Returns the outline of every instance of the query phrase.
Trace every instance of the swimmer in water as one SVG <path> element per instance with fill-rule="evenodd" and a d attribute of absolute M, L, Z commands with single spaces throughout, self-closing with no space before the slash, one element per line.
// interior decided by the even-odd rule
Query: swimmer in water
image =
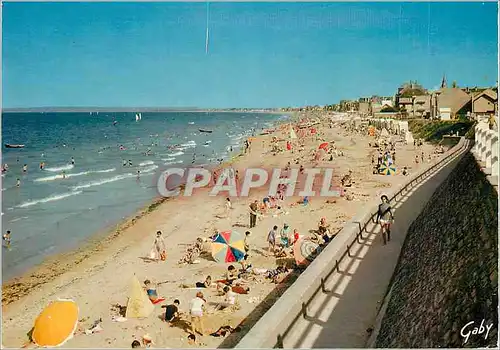
<path fill-rule="evenodd" d="M 45 165 L 46 164 L 42 161 L 41 163 L 40 161 L 40 170 L 43 170 Z"/>
<path fill-rule="evenodd" d="M 4 241 L 6 246 L 9 247 L 10 247 L 11 241 L 11 232 L 9 229 L 3 236 L 3 241 Z"/>
<path fill-rule="evenodd" d="M 75 165 L 75 161 L 73 157 L 71 157 L 71 164 L 74 165 Z"/>
<path fill-rule="evenodd" d="M 137 170 L 137 179 L 141 178 L 140 177 L 140 170 Z"/>
<path fill-rule="evenodd" d="M 130 166 L 132 166 L 132 162 L 130 159 L 128 162 L 129 167 Z"/>
<path fill-rule="evenodd" d="M 126 166 L 127 165 L 127 161 L 125 160 L 122 161 L 123 166 Z"/>
<path fill-rule="evenodd" d="M 21 184 L 21 182 L 19 178 L 17 178 L 16 183 L 16 187 L 18 187 L 19 188 Z"/>
<path fill-rule="evenodd" d="M 27 171 L 27 164 L 24 164 L 22 170 L 23 168 L 23 173 L 26 173 Z"/>
<path fill-rule="evenodd" d="M 62 171 L 62 178 L 65 179 L 66 177 L 65 171 Z"/>

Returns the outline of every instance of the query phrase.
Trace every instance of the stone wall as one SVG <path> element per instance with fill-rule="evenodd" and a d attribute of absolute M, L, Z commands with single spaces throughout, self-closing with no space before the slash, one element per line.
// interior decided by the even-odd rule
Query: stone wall
<path fill-rule="evenodd" d="M 420 215 L 410 227 L 392 280 L 391 291 L 387 305 L 375 343 L 375 347 L 475 347 L 496 346 L 498 337 L 498 219 L 498 195 L 478 166 L 472 154 L 467 153 L 452 173 L 438 189 Z M 464 334 L 473 331 L 474 326 L 478 327 L 484 318 L 483 326 L 494 323 L 486 340 L 485 333 L 470 335 L 468 342 L 464 345 L 464 339 L 460 334 L 463 327 L 472 320 L 476 322 L 464 330 Z"/>

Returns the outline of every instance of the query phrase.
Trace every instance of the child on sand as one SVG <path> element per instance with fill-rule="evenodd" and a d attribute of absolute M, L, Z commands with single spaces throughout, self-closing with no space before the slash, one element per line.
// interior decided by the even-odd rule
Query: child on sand
<path fill-rule="evenodd" d="M 188 344 L 191 345 L 196 345 L 196 338 L 195 334 L 189 334 L 187 340 L 188 338 Z"/>
<path fill-rule="evenodd" d="M 162 298 L 158 297 L 157 288 L 156 286 L 153 286 L 150 280 L 145 280 L 144 283 L 146 291 L 150 300 L 153 304 L 156 304 L 161 302 L 165 300 L 165 298 Z"/>
<path fill-rule="evenodd" d="M 287 223 L 285 223 L 280 233 L 281 243 L 281 244 L 284 248 L 288 248 L 289 247 L 291 242 L 290 243 L 289 237 L 290 233 L 290 229 Z"/>
<path fill-rule="evenodd" d="M 162 308 L 165 308 L 165 321 L 169 323 L 171 323 L 175 321 L 175 319 L 179 317 L 179 308 L 180 302 L 177 298 L 176 300 L 174 300 L 173 304 L 167 305 L 162 306 Z"/>

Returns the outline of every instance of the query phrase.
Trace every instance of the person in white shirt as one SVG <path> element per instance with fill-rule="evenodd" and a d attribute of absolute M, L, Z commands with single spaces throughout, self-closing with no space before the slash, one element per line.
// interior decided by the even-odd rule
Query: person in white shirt
<path fill-rule="evenodd" d="M 203 320 L 203 316 L 206 302 L 204 298 L 203 293 L 198 292 L 195 298 L 190 301 L 189 307 L 191 319 L 191 326 L 192 334 L 195 334 L 197 329 L 201 335 L 205 335 Z"/>

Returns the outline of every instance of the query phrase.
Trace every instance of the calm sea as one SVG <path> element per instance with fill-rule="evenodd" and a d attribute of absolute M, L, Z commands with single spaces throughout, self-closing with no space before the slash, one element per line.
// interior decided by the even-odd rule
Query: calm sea
<path fill-rule="evenodd" d="M 46 256 L 73 248 L 93 234 L 118 223 L 124 218 L 132 214 L 157 196 L 154 175 L 161 169 L 172 164 L 209 164 L 230 156 L 231 149 L 237 153 L 245 137 L 271 125 L 284 116 L 262 114 L 242 113 L 171 112 L 167 113 L 142 113 L 141 121 L 136 121 L 135 113 L 3 113 L 2 118 L 2 143 L 25 144 L 23 149 L 2 149 L 2 164 L 8 164 L 8 171 L 2 175 L 2 229 L 12 231 L 11 249 L 2 248 L 2 265 L 4 281 L 43 261 Z M 213 130 L 213 133 L 200 133 L 199 128 Z M 45 162 L 45 168 L 40 170 L 40 162 Z M 23 173 L 23 164 L 27 164 L 27 172 Z M 17 178 L 21 181 L 20 188 L 16 187 Z"/>

